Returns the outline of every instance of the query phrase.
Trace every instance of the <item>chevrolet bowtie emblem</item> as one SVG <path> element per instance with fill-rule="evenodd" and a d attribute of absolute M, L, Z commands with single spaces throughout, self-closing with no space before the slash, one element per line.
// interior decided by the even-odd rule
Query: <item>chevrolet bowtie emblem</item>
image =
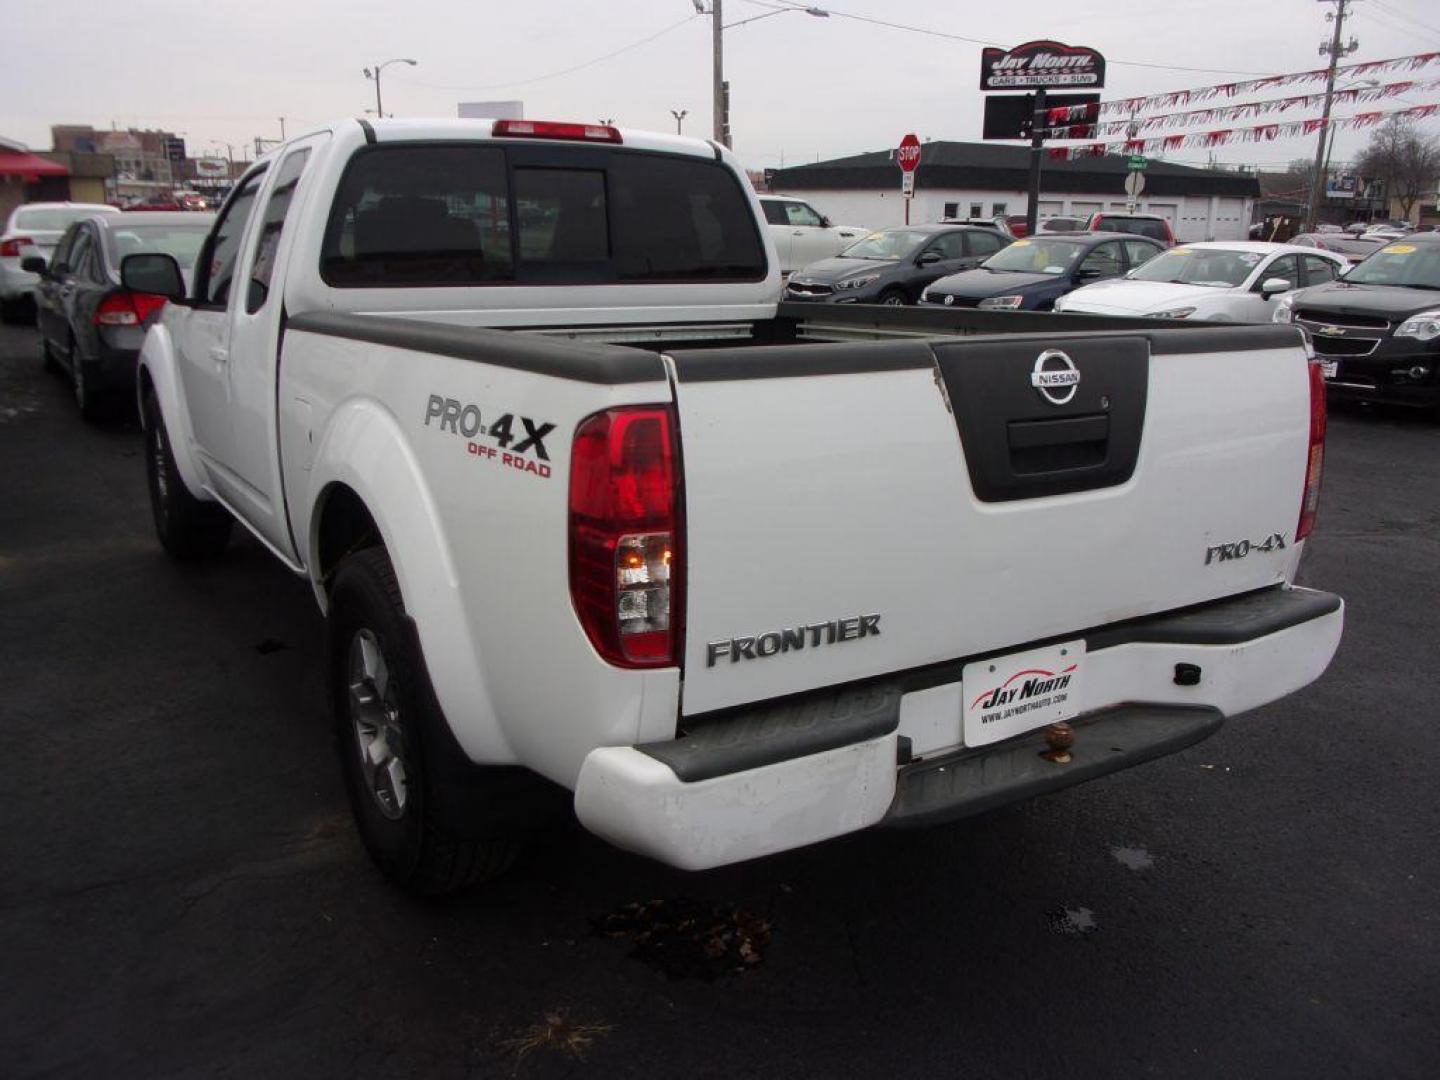
<path fill-rule="evenodd" d="M 1345 329 L 1337 326 L 1331 326 L 1327 325 L 1319 328 L 1317 332 L 1327 336 L 1342 336 L 1346 333 Z"/>

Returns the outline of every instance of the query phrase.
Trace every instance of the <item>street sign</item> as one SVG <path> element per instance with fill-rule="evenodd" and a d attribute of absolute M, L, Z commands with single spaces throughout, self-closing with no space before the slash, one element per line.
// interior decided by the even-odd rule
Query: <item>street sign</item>
<path fill-rule="evenodd" d="M 921 157 L 921 145 L 915 133 L 908 133 L 901 141 L 896 153 L 897 163 L 907 174 L 911 173 L 918 167 Z"/>
<path fill-rule="evenodd" d="M 1139 171 L 1130 171 L 1127 174 L 1124 184 L 1124 189 L 1127 194 L 1133 198 L 1137 196 L 1144 190 L 1145 182 L 1144 174 Z"/>
<path fill-rule="evenodd" d="M 1080 46 L 1070 46 L 1051 40 L 1038 40 L 1022 44 L 1008 50 L 991 47 L 982 50 L 981 91 L 1059 87 L 1100 89 L 1104 87 L 1105 59 L 1096 49 Z"/>
<path fill-rule="evenodd" d="M 901 192 L 903 197 L 907 199 L 913 198 L 915 187 L 915 171 L 907 170 L 902 175 L 902 187 Z"/>
<path fill-rule="evenodd" d="M 1140 155 L 1130 155 L 1127 161 L 1127 166 L 1130 171 L 1142 171 L 1146 169 L 1148 165 L 1148 159 Z"/>

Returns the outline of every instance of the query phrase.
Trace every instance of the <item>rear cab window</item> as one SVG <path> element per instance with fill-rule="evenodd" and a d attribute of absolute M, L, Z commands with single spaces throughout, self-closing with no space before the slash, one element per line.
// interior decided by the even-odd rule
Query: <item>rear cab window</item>
<path fill-rule="evenodd" d="M 332 287 L 403 287 L 532 284 L 542 285 L 763 280 L 769 268 L 749 200 L 730 170 L 715 161 L 667 154 L 557 145 L 465 144 L 392 144 L 360 150 L 347 165 L 330 212 L 321 253 L 321 278 Z"/>

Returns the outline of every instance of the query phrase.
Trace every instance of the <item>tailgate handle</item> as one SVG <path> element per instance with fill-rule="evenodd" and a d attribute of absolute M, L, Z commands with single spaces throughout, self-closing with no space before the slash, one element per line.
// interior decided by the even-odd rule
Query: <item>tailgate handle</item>
<path fill-rule="evenodd" d="M 1064 445 L 1072 443 L 1106 441 L 1109 433 L 1109 417 L 1104 415 L 1029 421 L 1019 421 L 1009 423 L 1009 444 L 1012 450 L 1017 450 Z"/>
<path fill-rule="evenodd" d="M 1102 414 L 1028 421 L 1012 421 L 1008 423 L 1009 467 L 1014 476 L 1034 476 L 1040 474 L 1054 474 L 1103 468 L 1109 457 L 1109 415 Z"/>

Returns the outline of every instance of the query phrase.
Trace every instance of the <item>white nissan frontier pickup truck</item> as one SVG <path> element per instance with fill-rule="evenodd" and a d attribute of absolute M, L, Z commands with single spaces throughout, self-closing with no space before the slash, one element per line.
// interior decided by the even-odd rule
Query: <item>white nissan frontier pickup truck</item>
<path fill-rule="evenodd" d="M 1342 635 L 1342 600 L 1292 584 L 1319 497 L 1325 390 L 1295 328 L 1183 326 L 1150 319 L 778 304 L 780 269 L 756 198 L 730 151 L 705 141 L 591 125 L 507 120 L 338 122 L 286 142 L 238 180 L 200 254 L 189 290 L 168 255 L 132 254 L 121 268 L 126 288 L 169 298 L 145 339 L 137 379 L 155 527 L 164 550 L 180 560 L 218 556 L 237 521 L 312 588 L 329 626 L 328 677 L 349 796 L 364 843 L 386 875 L 416 892 L 449 891 L 502 871 L 559 794 L 600 837 L 681 868 L 714 868 L 870 827 L 938 823 L 1091 779 L 1181 749 L 1319 677 Z"/>

